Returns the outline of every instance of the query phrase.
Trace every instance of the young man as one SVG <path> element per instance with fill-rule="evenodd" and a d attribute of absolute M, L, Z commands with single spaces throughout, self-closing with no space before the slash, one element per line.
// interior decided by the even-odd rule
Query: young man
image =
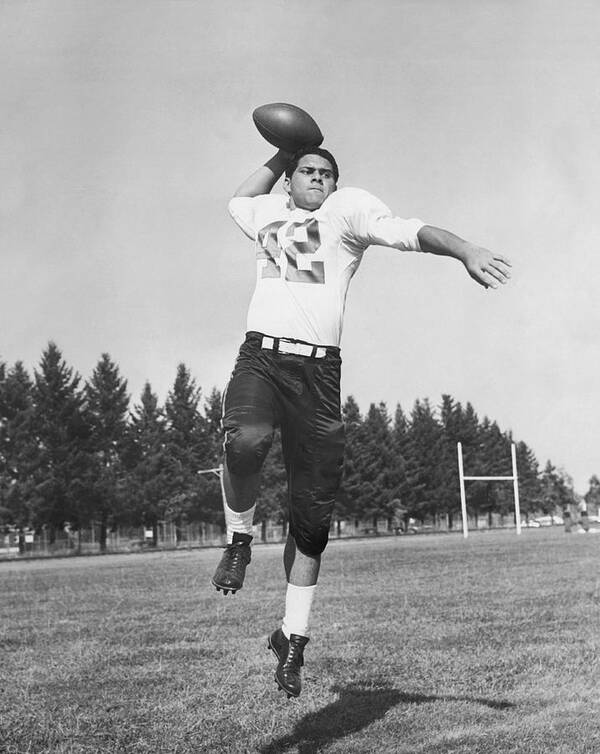
<path fill-rule="evenodd" d="M 251 555 L 252 525 L 261 467 L 271 445 L 275 427 L 280 426 L 288 479 L 289 533 L 283 555 L 287 586 L 283 626 L 272 633 L 267 643 L 277 657 L 276 682 L 291 697 L 300 695 L 304 647 L 307 643 L 309 617 L 343 464 L 344 434 L 340 408 L 340 343 L 346 291 L 368 245 L 381 245 L 450 256 L 460 260 L 473 279 L 486 288 L 507 282 L 510 263 L 503 257 L 415 219 L 407 221 L 394 216 L 380 200 L 365 191 L 353 188 L 337 189 L 338 167 L 331 153 L 314 146 L 291 155 L 280 151 L 241 184 L 228 208 L 241 230 L 255 242 L 257 265 L 256 287 L 248 311 L 247 332 L 225 394 L 223 414 L 225 453 L 222 482 L 228 543 L 212 582 L 226 594 L 241 588 Z M 285 195 L 269 193 L 285 170 Z"/>

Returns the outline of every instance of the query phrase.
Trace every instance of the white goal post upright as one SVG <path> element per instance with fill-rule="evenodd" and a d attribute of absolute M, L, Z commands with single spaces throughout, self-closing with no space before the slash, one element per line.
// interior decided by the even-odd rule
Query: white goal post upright
<path fill-rule="evenodd" d="M 520 504 L 519 499 L 517 467 L 516 458 L 516 447 L 514 443 L 511 443 L 511 450 L 512 472 L 512 476 L 465 476 L 464 473 L 462 447 L 462 443 L 458 441 L 457 445 L 458 461 L 460 484 L 461 507 L 463 534 L 464 538 L 468 538 L 468 527 L 466 501 L 465 481 L 513 481 L 515 515 L 516 527 L 516 533 L 521 535 Z"/>
<path fill-rule="evenodd" d="M 211 474 L 215 474 L 219 478 L 222 496 L 222 501 L 225 503 L 226 500 L 225 493 L 223 477 L 223 464 L 221 464 L 217 467 L 197 471 L 198 475 Z"/>

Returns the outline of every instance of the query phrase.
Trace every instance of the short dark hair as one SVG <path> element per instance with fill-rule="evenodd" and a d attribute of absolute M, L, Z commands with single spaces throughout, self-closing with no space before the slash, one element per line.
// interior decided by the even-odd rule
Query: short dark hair
<path fill-rule="evenodd" d="M 339 178 L 339 171 L 337 163 L 332 154 L 327 150 L 317 146 L 305 146 L 295 152 L 290 159 L 285 171 L 285 176 L 290 179 L 301 158 L 307 155 L 318 155 L 329 161 L 331 165 L 336 183 Z"/>

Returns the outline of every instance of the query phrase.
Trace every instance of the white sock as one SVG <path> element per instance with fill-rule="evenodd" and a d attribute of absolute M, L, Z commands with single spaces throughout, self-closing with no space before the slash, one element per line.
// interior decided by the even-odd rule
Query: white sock
<path fill-rule="evenodd" d="M 225 500 L 223 501 L 224 507 L 225 519 L 227 534 L 227 540 L 230 545 L 232 541 L 234 533 L 253 535 L 253 521 L 256 504 L 246 511 L 238 512 L 230 509 Z"/>
<path fill-rule="evenodd" d="M 316 585 L 302 587 L 288 583 L 286 595 L 286 610 L 282 626 L 282 631 L 288 640 L 291 633 L 303 636 L 308 636 L 308 626 L 312 603 L 314 596 Z"/>
<path fill-rule="evenodd" d="M 253 521 L 256 503 L 246 511 L 238 512 L 233 510 L 227 505 L 223 475 L 222 473 L 220 476 L 224 512 L 225 518 L 227 538 L 228 545 L 232 543 L 234 533 L 246 534 L 252 536 L 253 534 Z"/>

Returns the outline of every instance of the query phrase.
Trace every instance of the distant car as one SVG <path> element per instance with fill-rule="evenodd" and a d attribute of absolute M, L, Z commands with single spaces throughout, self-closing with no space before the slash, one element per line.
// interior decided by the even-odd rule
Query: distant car
<path fill-rule="evenodd" d="M 410 535 L 415 534 L 427 533 L 431 532 L 435 532 L 435 527 L 430 524 L 420 524 L 412 519 L 408 523 L 405 528 L 402 529 L 401 533 Z"/>
<path fill-rule="evenodd" d="M 538 528 L 542 527 L 538 520 L 533 519 L 527 520 L 529 521 L 524 520 L 521 522 L 521 526 L 527 528 Z"/>
<path fill-rule="evenodd" d="M 418 525 L 413 523 L 409 523 L 406 527 L 407 528 L 403 528 L 401 533 L 406 534 L 415 534 L 419 533 L 420 529 Z"/>
<path fill-rule="evenodd" d="M 543 516 L 539 516 L 534 519 L 536 521 L 542 526 L 562 525 L 564 523 L 562 518 L 557 516 L 549 515 L 545 515 Z"/>

